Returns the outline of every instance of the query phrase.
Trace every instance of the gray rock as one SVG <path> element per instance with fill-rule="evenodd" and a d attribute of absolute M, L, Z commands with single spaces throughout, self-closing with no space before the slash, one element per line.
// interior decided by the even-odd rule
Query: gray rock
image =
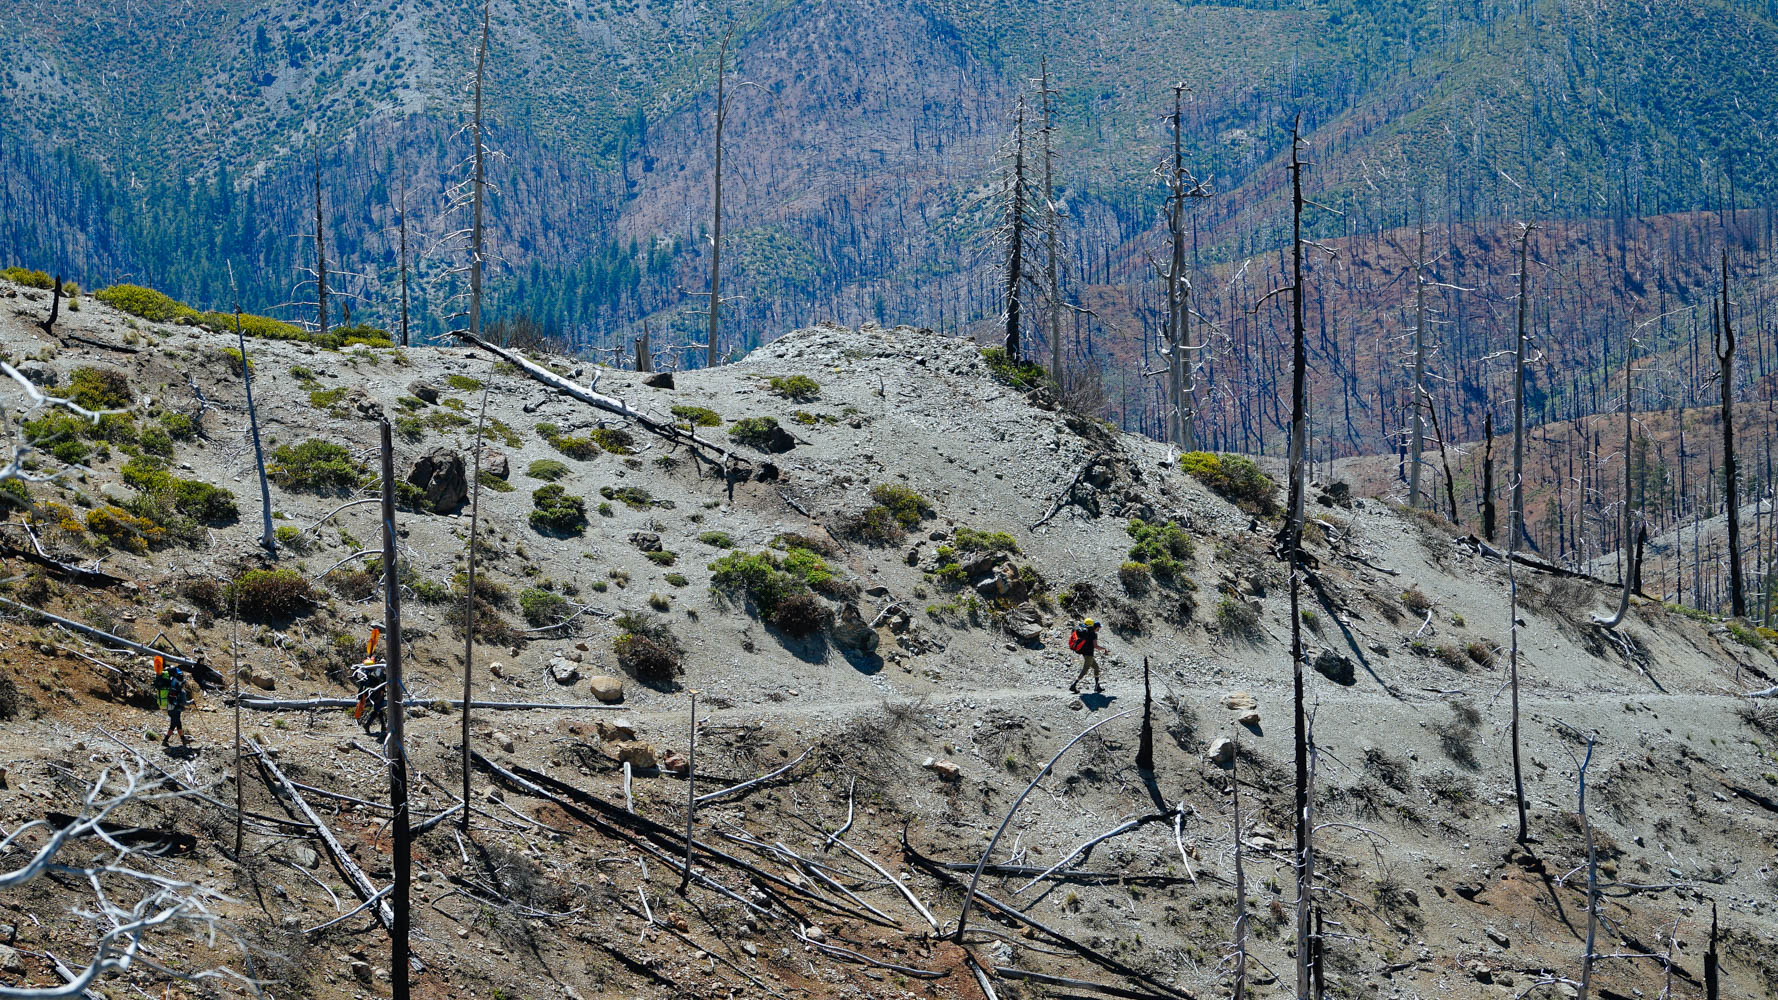
<path fill-rule="evenodd" d="M 854 650 L 868 654 L 877 650 L 881 637 L 863 618 L 856 604 L 847 601 L 842 607 L 841 612 L 830 634 L 832 641 L 841 648 Z"/>
<path fill-rule="evenodd" d="M 25 968 L 20 951 L 10 946 L 0 945 L 0 969 L 12 973 L 25 973 Z"/>
<path fill-rule="evenodd" d="M 617 759 L 623 763 L 629 763 L 634 769 L 648 771 L 657 769 L 658 762 L 654 749 L 644 742 L 629 742 L 617 745 Z"/>
<path fill-rule="evenodd" d="M 510 465 L 507 456 L 496 450 L 484 447 L 481 453 L 480 464 L 483 472 L 502 480 L 508 479 L 510 475 Z"/>
<path fill-rule="evenodd" d="M 657 372 L 649 374 L 642 380 L 642 384 L 653 388 L 674 389 L 675 385 L 674 372 Z"/>
<path fill-rule="evenodd" d="M 602 740 L 613 742 L 628 742 L 635 741 L 639 736 L 633 724 L 625 717 L 620 716 L 609 720 L 600 720 L 595 723 L 595 728 Z"/>
<path fill-rule="evenodd" d="M 960 766 L 949 760 L 928 757 L 922 764 L 922 767 L 938 775 L 944 781 L 959 781 L 961 777 L 961 771 Z"/>
<path fill-rule="evenodd" d="M 408 385 L 407 389 L 409 394 L 429 404 L 437 404 L 440 394 L 440 389 L 435 385 L 422 379 L 417 379 Z"/>
<path fill-rule="evenodd" d="M 563 659 L 552 660 L 549 666 L 550 675 L 559 684 L 571 684 L 578 680 L 580 675 L 578 666 L 574 663 Z"/>
<path fill-rule="evenodd" d="M 591 678 L 589 682 L 589 688 L 595 699 L 602 703 L 609 704 L 621 703 L 624 699 L 624 692 L 623 681 L 619 678 L 607 675 L 599 675 Z"/>
<path fill-rule="evenodd" d="M 637 531 L 628 536 L 630 541 L 638 550 L 645 552 L 653 552 L 662 551 L 662 542 L 660 537 L 657 533 Z"/>
<path fill-rule="evenodd" d="M 1352 686 L 1356 681 L 1355 664 L 1349 657 L 1336 653 L 1330 649 L 1324 649 L 1317 656 L 1313 664 L 1315 670 L 1336 683 L 1346 686 Z"/>
<path fill-rule="evenodd" d="M 1236 744 L 1230 738 L 1219 738 L 1211 744 L 1208 754 L 1209 759 L 1214 763 L 1220 766 L 1228 766 L 1234 762 L 1236 750 Z"/>
<path fill-rule="evenodd" d="M 460 454 L 443 447 L 434 449 L 416 462 L 407 477 L 407 482 L 421 489 L 428 505 L 434 512 L 449 513 L 459 510 L 468 499 L 468 483 L 464 460 Z"/>

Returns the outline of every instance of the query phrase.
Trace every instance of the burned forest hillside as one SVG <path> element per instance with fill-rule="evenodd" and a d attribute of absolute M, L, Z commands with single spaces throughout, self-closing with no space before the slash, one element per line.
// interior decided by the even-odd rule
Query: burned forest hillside
<path fill-rule="evenodd" d="M 413 995 L 430 997 L 1207 998 L 1227 995 L 1239 967 L 1252 997 L 1294 995 L 1293 712 L 1288 569 L 1277 553 L 1283 474 L 1267 460 L 1177 453 L 1060 404 L 1038 381 L 970 341 L 906 327 L 808 326 L 715 369 L 651 374 L 466 344 L 405 347 L 238 337 L 217 313 L 151 322 L 82 294 L 46 333 L 49 291 L 3 282 L 0 317 L 9 416 L 28 408 L 24 383 L 81 407 L 35 406 L 10 446 L 29 445 L 0 502 L 0 996 L 63 984 L 108 961 L 88 995 L 357 998 L 392 994 L 389 922 L 411 919 Z M 1502 998 L 1595 995 L 1757 998 L 1778 994 L 1778 634 L 1636 597 L 1617 628 L 1618 581 L 1506 554 L 1457 525 L 1323 475 L 1308 489 L 1303 627 L 1322 979 L 1328 996 Z M 391 817 L 390 743 L 354 718 L 353 668 L 386 618 L 380 437 L 391 427 L 409 817 Z M 147 649 L 190 666 L 189 746 L 167 745 Z M 1071 626 L 1101 621 L 1103 691 L 1072 692 Z M 412 832 L 412 891 L 406 915 L 388 913 L 383 889 L 400 874 L 392 821 Z M 1514 642 L 1528 844 L 1517 842 L 1509 656 Z M 244 372 L 269 480 L 269 553 Z M 463 717 L 465 632 L 473 628 L 468 715 Z M 966 886 L 992 842 L 960 934 Z M 472 520 L 476 603 L 466 614 Z"/>

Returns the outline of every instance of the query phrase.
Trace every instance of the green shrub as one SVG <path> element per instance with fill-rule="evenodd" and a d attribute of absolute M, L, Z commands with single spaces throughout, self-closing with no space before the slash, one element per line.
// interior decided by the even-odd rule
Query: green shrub
<path fill-rule="evenodd" d="M 1247 602 L 1231 596 L 1224 596 L 1218 603 L 1216 613 L 1218 624 L 1224 632 L 1230 635 L 1249 639 L 1258 637 L 1261 632 L 1258 612 Z"/>
<path fill-rule="evenodd" d="M 119 284 L 92 292 L 93 297 L 117 310 L 128 313 L 153 322 L 170 322 L 182 316 L 196 316 L 196 311 L 155 290 L 132 284 Z"/>
<path fill-rule="evenodd" d="M 748 553 L 732 552 L 707 566 L 712 574 L 711 583 L 714 588 L 734 594 L 740 594 L 750 601 L 763 617 L 769 617 L 781 601 L 806 589 L 806 583 L 797 576 L 783 570 L 778 560 L 769 552 Z"/>
<path fill-rule="evenodd" d="M 160 499 L 182 514 L 201 522 L 213 522 L 231 519 L 238 516 L 238 506 L 231 490 L 195 480 L 180 479 L 171 474 L 164 459 L 146 455 L 130 459 L 120 471 L 125 484 L 142 493 Z"/>
<path fill-rule="evenodd" d="M 1144 562 L 1128 561 L 1121 564 L 1119 571 L 1120 582 L 1127 593 L 1136 596 L 1146 594 L 1150 588 L 1152 568 Z"/>
<path fill-rule="evenodd" d="M 0 511 L 18 510 L 27 511 L 32 507 L 33 499 L 25 480 L 16 478 L 0 480 Z"/>
<path fill-rule="evenodd" d="M 86 515 L 85 526 L 93 535 L 112 545 L 140 554 L 161 544 L 165 537 L 165 529 L 154 521 L 113 505 L 104 505 L 90 510 Z"/>
<path fill-rule="evenodd" d="M 1276 485 L 1252 460 L 1242 456 L 1198 451 L 1186 453 L 1179 460 L 1181 468 L 1219 495 L 1251 514 L 1269 516 L 1277 514 Z"/>
<path fill-rule="evenodd" d="M 483 487 L 497 493 L 508 493 L 516 491 L 516 487 L 506 480 L 501 478 L 488 469 L 482 469 L 478 480 Z"/>
<path fill-rule="evenodd" d="M 664 578 L 666 582 L 672 586 L 681 588 L 689 585 L 689 580 L 684 574 L 675 572 L 666 574 Z"/>
<path fill-rule="evenodd" d="M 802 638 L 825 631 L 833 625 L 833 614 L 830 608 L 812 594 L 804 592 L 789 595 L 779 602 L 771 614 L 771 624 L 782 632 L 795 638 Z"/>
<path fill-rule="evenodd" d="M 870 495 L 875 504 L 848 520 L 845 528 L 850 534 L 872 544 L 892 544 L 900 541 L 908 530 L 917 527 L 923 518 L 932 515 L 932 508 L 920 495 L 905 486 L 884 483 L 874 487 Z"/>
<path fill-rule="evenodd" d="M 366 478 L 367 472 L 346 447 L 333 442 L 312 438 L 295 445 L 279 445 L 274 449 L 266 470 L 269 477 L 286 489 L 320 492 L 341 492 L 358 487 Z"/>
<path fill-rule="evenodd" d="M 677 555 L 673 552 L 664 550 L 644 551 L 643 556 L 656 565 L 666 567 L 670 567 L 676 563 Z"/>
<path fill-rule="evenodd" d="M 331 410 L 349 393 L 349 387 L 341 386 L 328 389 L 319 389 L 309 392 L 310 405 L 315 409 L 325 411 Z"/>
<path fill-rule="evenodd" d="M 128 408 L 133 401 L 133 394 L 126 376 L 118 372 L 83 366 L 73 371 L 67 397 L 73 403 L 89 410 L 118 410 Z"/>
<path fill-rule="evenodd" d="M 791 376 L 775 376 L 768 378 L 768 385 L 771 392 L 794 402 L 809 402 L 818 398 L 821 385 L 814 379 L 805 375 L 793 375 Z"/>
<path fill-rule="evenodd" d="M 1020 391 L 1029 392 L 1041 387 L 1054 385 L 1049 374 L 1040 366 L 1029 360 L 1010 360 L 1002 348 L 986 348 L 981 351 L 981 357 L 995 379 Z"/>
<path fill-rule="evenodd" d="M 326 339 L 336 341 L 338 347 L 364 346 L 374 348 L 391 348 L 395 345 L 384 329 L 361 324 L 356 326 L 333 328 Z M 310 337 L 317 342 L 322 342 L 322 338 Z"/>
<path fill-rule="evenodd" d="M 619 455 L 629 455 L 634 453 L 635 438 L 628 432 L 620 429 L 599 427 L 589 432 L 591 439 L 607 452 Z"/>
<path fill-rule="evenodd" d="M 719 549 L 728 549 L 734 547 L 734 542 L 728 533 L 720 531 L 707 531 L 699 535 L 698 540 L 703 543 Z"/>
<path fill-rule="evenodd" d="M 564 463 L 551 459 L 542 459 L 531 462 L 527 469 L 527 476 L 548 482 L 554 482 L 566 476 L 570 470 Z"/>
<path fill-rule="evenodd" d="M 561 485 L 551 483 L 533 492 L 534 509 L 529 516 L 530 524 L 540 532 L 562 535 L 578 535 L 584 532 L 587 522 L 584 500 L 577 496 L 569 495 Z"/>
<path fill-rule="evenodd" d="M 600 489 L 600 495 L 607 500 L 616 500 L 635 510 L 646 509 L 654 503 L 652 495 L 645 489 L 638 487 L 613 487 L 607 486 Z"/>
<path fill-rule="evenodd" d="M 201 433 L 201 426 L 194 417 L 179 412 L 166 412 L 157 419 L 165 431 L 175 442 L 193 439 Z"/>
<path fill-rule="evenodd" d="M 1491 644 L 1480 640 L 1470 642 L 1466 647 L 1465 652 L 1469 659 L 1479 666 L 1490 668 L 1495 664 L 1495 651 Z"/>
<path fill-rule="evenodd" d="M 479 391 L 484 387 L 484 383 L 480 380 L 465 375 L 453 373 L 446 376 L 444 380 L 448 387 L 457 391 L 468 392 Z"/>
<path fill-rule="evenodd" d="M 589 460 L 597 456 L 602 450 L 591 437 L 576 437 L 564 434 L 557 425 L 547 422 L 540 422 L 534 426 L 544 440 L 565 456 L 578 460 Z"/>
<path fill-rule="evenodd" d="M 723 418 L 715 411 L 706 407 L 683 405 L 676 405 L 671 408 L 671 413 L 687 427 L 709 427 L 720 426 Z"/>
<path fill-rule="evenodd" d="M 734 421 L 729 428 L 728 434 L 731 439 L 738 443 L 761 450 L 768 450 L 779 430 L 779 424 L 775 418 L 768 416 L 758 416 Z"/>
<path fill-rule="evenodd" d="M 1404 607 L 1416 614 L 1424 615 L 1433 608 L 1433 600 L 1417 587 L 1411 587 L 1399 594 L 1399 599 Z"/>
<path fill-rule="evenodd" d="M 315 602 L 315 595 L 308 581 L 297 571 L 290 569 L 257 569 L 244 572 L 231 583 L 225 596 L 244 619 L 274 621 L 296 617 L 308 611 Z"/>
<path fill-rule="evenodd" d="M 987 532 L 965 527 L 957 529 L 951 544 L 956 550 L 970 552 L 984 552 L 995 551 L 1016 554 L 1021 551 L 1015 538 L 1006 532 Z"/>
<path fill-rule="evenodd" d="M 1125 529 L 1134 543 L 1128 554 L 1130 560 L 1147 564 L 1157 579 L 1169 582 L 1183 575 L 1187 567 L 1186 561 L 1195 554 L 1191 538 L 1171 519 L 1163 524 L 1151 524 L 1138 518 L 1132 518 Z"/>
<path fill-rule="evenodd" d="M 165 430 L 158 426 L 151 426 L 141 432 L 138 438 L 138 444 L 142 451 L 150 455 L 166 458 L 170 458 L 174 453 L 174 446 L 172 438 Z"/>
<path fill-rule="evenodd" d="M 55 282 L 53 278 L 45 272 L 16 266 L 10 266 L 0 271 L 0 277 L 22 286 L 44 290 L 52 289 Z"/>
<path fill-rule="evenodd" d="M 300 540 L 303 536 L 299 528 L 291 525 L 282 525 L 275 528 L 274 535 L 276 542 L 283 547 L 295 550 L 301 547 Z"/>
<path fill-rule="evenodd" d="M 522 615 L 529 624 L 540 627 L 557 624 L 568 617 L 571 612 L 570 603 L 565 597 L 552 591 L 532 587 L 521 591 L 518 599 Z"/>

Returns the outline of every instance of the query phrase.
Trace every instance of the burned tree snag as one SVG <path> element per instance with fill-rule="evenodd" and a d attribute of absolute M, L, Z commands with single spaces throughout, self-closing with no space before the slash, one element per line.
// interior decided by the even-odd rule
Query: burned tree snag
<path fill-rule="evenodd" d="M 1716 310 L 1717 320 L 1713 334 L 1713 351 L 1719 362 L 1723 460 L 1723 494 L 1726 507 L 1731 614 L 1737 618 L 1744 618 L 1747 614 L 1743 574 L 1739 511 L 1740 500 L 1738 458 L 1736 454 L 1733 407 L 1734 399 L 1734 361 L 1737 344 L 1730 315 L 1726 246 L 1722 252 L 1721 297 Z"/>

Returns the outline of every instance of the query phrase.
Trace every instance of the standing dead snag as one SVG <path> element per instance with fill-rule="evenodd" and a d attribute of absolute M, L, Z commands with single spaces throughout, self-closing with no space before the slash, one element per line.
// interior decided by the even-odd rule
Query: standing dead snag
<path fill-rule="evenodd" d="M 1735 336 L 1730 315 L 1726 245 L 1722 252 L 1721 297 L 1716 309 L 1716 323 L 1713 329 L 1713 351 L 1719 362 L 1723 458 L 1723 489 L 1726 506 L 1731 612 L 1736 619 L 1746 617 L 1746 603 L 1743 578 L 1739 512 L 1740 502 L 1738 461 L 1735 449 L 1733 416 Z"/>
<path fill-rule="evenodd" d="M 1047 328 L 1051 358 L 1051 375 L 1059 390 L 1062 385 L 1061 314 L 1062 307 L 1059 286 L 1060 248 L 1060 211 L 1055 199 L 1053 180 L 1053 148 L 1052 97 L 1045 56 L 1040 62 L 1040 89 L 1042 124 L 1041 132 L 1043 161 L 1046 243 L 1045 286 L 1047 301 Z"/>
<path fill-rule="evenodd" d="M 472 455 L 471 500 L 471 522 L 468 545 L 464 614 L 463 701 L 460 722 L 460 743 L 463 802 L 470 802 L 470 730 L 473 695 L 473 653 L 476 624 L 476 573 L 481 485 L 481 457 L 485 435 L 491 380 L 484 380 Z M 484 0 L 484 5 L 474 90 L 472 203 L 470 337 L 478 342 L 481 334 L 481 288 L 484 230 L 485 149 L 482 112 L 482 95 L 489 36 L 491 0 Z M 459 828 L 468 831 L 471 811 L 465 807 L 459 817 Z"/>
<path fill-rule="evenodd" d="M 1144 686 L 1143 713 L 1139 739 L 1139 746 L 1136 762 L 1139 769 L 1152 774 L 1154 767 L 1152 708 L 1153 703 L 1150 681 L 1150 672 L 1149 659 L 1145 656 L 1143 662 L 1143 676 Z"/>
<path fill-rule="evenodd" d="M 706 354 L 706 368 L 716 367 L 718 356 L 720 296 L 720 268 L 722 244 L 722 199 L 723 135 L 728 109 L 728 96 L 726 90 L 726 71 L 727 55 L 733 32 L 732 27 L 724 36 L 719 51 L 714 139 L 713 201 L 712 214 L 712 245 Z"/>
<path fill-rule="evenodd" d="M 1234 886 L 1236 913 L 1233 929 L 1234 969 L 1232 1000 L 1245 1000 L 1248 915 L 1242 839 L 1242 826 L 1238 786 L 1238 770 L 1239 750 L 1238 745 L 1230 759 L 1230 787 L 1232 818 L 1232 844 L 1234 852 Z"/>
<path fill-rule="evenodd" d="M 407 193 L 404 186 L 398 211 L 399 233 L 400 303 L 400 315 L 401 347 L 409 347 L 409 271 L 407 225 L 406 198 Z"/>
<path fill-rule="evenodd" d="M 1586 811 L 1586 781 L 1595 742 L 1592 737 L 1588 735 L 1584 760 L 1580 763 L 1578 781 L 1578 808 L 1585 841 L 1587 876 L 1587 925 L 1582 965 L 1581 981 L 1578 989 L 1577 1000 L 1588 1000 L 1594 963 L 1598 913 L 1598 891 L 1596 846 L 1590 821 Z"/>
<path fill-rule="evenodd" d="M 62 276 L 58 274 L 52 283 L 51 292 L 52 302 L 50 311 L 46 319 L 39 321 L 38 325 L 46 335 L 54 336 L 54 327 L 59 317 L 63 280 Z"/>
<path fill-rule="evenodd" d="M 269 484 L 257 419 L 257 413 L 252 392 L 252 372 L 245 339 L 237 285 L 234 280 L 231 261 L 229 268 L 230 282 L 235 291 L 234 309 L 237 331 L 238 350 L 241 356 L 240 365 L 262 499 L 262 533 L 260 544 L 267 552 L 275 557 L 277 550 L 269 494 Z"/>
<path fill-rule="evenodd" d="M 1517 552 L 1524 538 L 1523 475 L 1525 417 L 1525 371 L 1527 348 L 1527 310 L 1528 242 L 1534 227 L 1524 223 L 1520 238 L 1520 266 L 1518 278 L 1518 302 L 1515 344 L 1513 479 L 1510 492 L 1508 557 L 1509 595 L 1511 748 L 1518 829 L 1515 841 L 1522 845 L 1530 842 L 1521 756 L 1521 727 L 1519 697 L 1519 666 L 1517 564 Z"/>
<path fill-rule="evenodd" d="M 409 993 L 408 971 L 411 869 L 412 865 L 405 743 L 405 687 L 403 682 L 400 607 L 400 584 L 395 516 L 396 483 L 391 425 L 386 417 L 380 423 L 381 444 L 383 565 L 385 600 L 385 698 L 393 840 L 393 890 L 391 898 L 393 912 L 391 973 L 394 1000 L 407 1000 Z"/>
<path fill-rule="evenodd" d="M 1006 192 L 1005 227 L 1006 251 L 1003 286 L 1005 297 L 1003 348 L 1007 362 L 1017 364 L 1020 354 L 1021 322 L 1021 298 L 1023 281 L 1027 201 L 1025 174 L 1025 101 L 1021 95 L 1016 108 L 1012 159 Z"/>
<path fill-rule="evenodd" d="M 1187 275 L 1184 206 L 1188 198 L 1209 197 L 1206 188 L 1184 165 L 1182 150 L 1182 99 L 1186 88 L 1181 84 L 1174 87 L 1171 161 L 1162 172 L 1168 192 L 1167 222 L 1170 245 L 1169 267 L 1166 273 L 1167 307 L 1164 353 L 1167 359 L 1169 406 L 1169 441 L 1182 451 L 1196 450 L 1194 365 L 1196 348 L 1189 343 L 1190 283 Z"/>
<path fill-rule="evenodd" d="M 316 260 L 317 304 L 317 333 L 325 338 L 329 330 L 327 273 L 321 187 L 321 172 L 319 147 L 318 144 L 314 155 L 313 178 L 314 221 L 314 240 Z"/>
<path fill-rule="evenodd" d="M 1421 207 L 1418 227 L 1418 246 L 1415 265 L 1415 322 L 1413 356 L 1413 382 L 1410 390 L 1412 398 L 1412 420 L 1410 434 L 1410 454 L 1409 507 L 1418 508 L 1422 502 L 1421 481 L 1425 433 L 1424 414 L 1430 402 L 1426 389 L 1425 296 L 1426 285 L 1425 266 L 1425 242 L 1424 211 Z"/>

